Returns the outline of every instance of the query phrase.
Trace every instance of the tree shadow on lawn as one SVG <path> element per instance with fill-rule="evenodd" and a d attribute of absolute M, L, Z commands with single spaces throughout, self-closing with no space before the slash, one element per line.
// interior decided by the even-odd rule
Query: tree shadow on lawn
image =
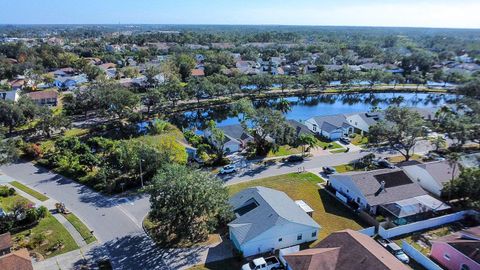
<path fill-rule="evenodd" d="M 358 218 L 357 214 L 351 209 L 347 207 L 340 202 L 323 188 L 322 188 L 318 190 L 319 194 L 326 213 L 329 213 L 338 216 L 354 220 L 358 224 L 363 227 L 367 226 L 364 221 Z"/>
<path fill-rule="evenodd" d="M 163 270 L 178 269 L 192 265 L 201 263 L 202 254 L 206 249 L 206 247 L 166 249 L 158 247 L 147 235 L 143 234 L 138 234 L 130 235 L 107 242 L 93 248 L 85 254 L 87 258 L 91 258 L 91 260 L 96 261 L 104 259 L 108 257 L 115 269 L 142 269 Z M 85 260 L 80 260 L 75 263 L 75 270 L 85 264 Z"/>

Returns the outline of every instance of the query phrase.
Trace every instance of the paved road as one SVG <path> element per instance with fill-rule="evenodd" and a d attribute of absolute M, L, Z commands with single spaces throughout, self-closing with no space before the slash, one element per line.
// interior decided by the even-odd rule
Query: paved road
<path fill-rule="evenodd" d="M 157 248 L 153 242 L 145 235 L 141 226 L 141 222 L 149 210 L 148 196 L 141 195 L 122 198 L 105 196 L 71 180 L 28 162 L 19 162 L 6 166 L 0 167 L 0 171 L 14 179 L 28 185 L 54 199 L 63 202 L 93 230 L 100 243 L 89 250 L 87 255 L 97 258 L 108 255 L 112 261 L 115 269 L 183 269 L 202 261 L 211 259 L 218 255 L 221 248 L 207 250 L 206 248 L 168 250 Z M 295 172 L 301 167 L 311 171 L 320 170 L 322 166 L 333 166 L 348 163 L 369 153 L 367 152 L 354 152 L 312 157 L 299 164 L 284 164 L 280 163 L 264 166 L 250 165 L 251 169 L 224 178 L 227 185 L 265 177 Z M 416 152 L 427 152 L 431 147 L 428 143 L 422 142 L 417 147 Z M 376 152 L 383 156 L 399 154 L 387 150 Z M 80 263 L 73 261 L 73 265 Z"/>
<path fill-rule="evenodd" d="M 6 166 L 0 167 L 1 172 L 16 180 L 28 185 L 52 198 L 65 203 L 66 207 L 70 209 L 91 227 L 100 244 L 90 249 L 86 255 L 98 258 L 108 255 L 111 259 L 115 269 L 180 269 L 199 262 L 208 256 L 206 249 L 202 248 L 192 249 L 162 250 L 156 247 L 154 243 L 145 234 L 141 226 L 141 221 L 149 209 L 148 198 L 144 197 L 134 197 L 130 199 L 121 199 L 105 196 L 71 180 L 34 165 L 29 162 L 20 162 Z M 73 267 L 81 262 L 71 262 Z"/>

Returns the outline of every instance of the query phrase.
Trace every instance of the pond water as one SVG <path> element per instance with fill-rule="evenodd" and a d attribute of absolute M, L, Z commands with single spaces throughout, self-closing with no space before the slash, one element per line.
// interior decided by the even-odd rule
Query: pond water
<path fill-rule="evenodd" d="M 290 102 L 291 111 L 285 113 L 286 119 L 303 120 L 316 116 L 370 111 L 375 108 L 385 109 L 391 105 L 397 105 L 409 107 L 426 108 L 434 108 L 456 101 L 457 95 L 443 94 L 411 93 L 387 93 L 365 94 L 337 94 L 333 95 L 329 94 L 304 97 L 292 97 L 284 98 Z M 196 128 L 201 130 L 205 128 L 206 123 L 211 120 L 216 121 L 218 126 L 230 125 L 239 123 L 238 116 L 234 114 L 231 105 L 225 105 L 216 107 L 189 111 L 172 116 L 170 121 L 182 128 Z M 253 102 L 256 107 L 266 106 L 276 108 L 280 99 L 266 99 Z"/>

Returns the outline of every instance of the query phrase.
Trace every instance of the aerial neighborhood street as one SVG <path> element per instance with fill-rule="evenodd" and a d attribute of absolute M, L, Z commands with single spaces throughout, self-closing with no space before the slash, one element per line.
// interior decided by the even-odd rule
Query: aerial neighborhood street
<path fill-rule="evenodd" d="M 134 1 L 118 0 L 50 1 L 18 0 L 0 4 L 0 270 L 340 270 L 480 270 L 480 16 L 480 4 L 471 0 L 417 1 L 268 1 Z"/>

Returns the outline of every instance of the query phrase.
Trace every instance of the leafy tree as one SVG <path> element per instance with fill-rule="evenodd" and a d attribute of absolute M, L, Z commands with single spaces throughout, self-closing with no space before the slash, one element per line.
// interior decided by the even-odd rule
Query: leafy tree
<path fill-rule="evenodd" d="M 370 88 L 372 88 L 377 84 L 384 81 L 385 75 L 386 74 L 382 71 L 373 69 L 373 70 L 368 71 L 365 75 L 365 79 L 369 82 Z"/>
<path fill-rule="evenodd" d="M 18 106 L 18 105 L 11 101 L 5 100 L 0 100 L 0 123 L 9 128 L 9 133 L 12 133 L 14 128 L 24 124 L 26 121 L 22 108 Z"/>
<path fill-rule="evenodd" d="M 385 142 L 389 146 L 404 156 L 407 161 L 408 161 L 414 153 L 411 152 L 415 145 L 424 135 L 424 121 L 420 115 L 416 112 L 412 112 L 408 108 L 394 107 L 389 107 L 385 112 L 385 119 L 378 122 L 374 125 L 370 127 L 368 135 L 369 142 L 377 144 Z"/>
<path fill-rule="evenodd" d="M 18 152 L 15 146 L 15 142 L 12 140 L 8 139 L 4 139 L 3 134 L 0 133 L 0 165 L 1 165 L 14 161 L 18 156 Z"/>
<path fill-rule="evenodd" d="M 443 148 L 447 146 L 447 144 L 446 139 L 442 136 L 437 136 L 433 138 L 430 138 L 430 142 L 435 146 L 435 151 L 437 151 L 441 148 Z"/>
<path fill-rule="evenodd" d="M 466 96 L 476 98 L 480 98 L 480 78 L 475 78 L 470 81 L 463 86 L 458 89 L 459 93 Z"/>
<path fill-rule="evenodd" d="M 223 130 L 217 127 L 215 121 L 211 120 L 210 120 L 208 124 L 208 131 L 210 135 L 213 142 L 215 142 L 214 149 L 215 147 L 216 153 L 216 157 L 217 161 L 222 160 L 225 154 L 224 150 L 226 140 L 225 137 Z"/>
<path fill-rule="evenodd" d="M 177 55 L 174 59 L 175 65 L 177 66 L 179 73 L 181 76 L 181 80 L 186 83 L 188 76 L 189 78 L 191 74 L 191 70 L 195 67 L 196 61 L 190 56 L 186 54 L 179 54 L 181 55 Z"/>
<path fill-rule="evenodd" d="M 137 107 L 139 103 L 139 97 L 135 94 L 129 90 L 124 88 L 118 87 L 114 85 L 101 85 L 96 90 L 95 96 L 100 102 L 100 108 L 104 114 L 108 115 L 113 113 L 118 119 L 123 119 L 127 117 L 134 112 Z"/>
<path fill-rule="evenodd" d="M 197 170 L 193 170 L 183 166 L 174 164 L 169 164 L 159 170 L 153 179 L 153 185 L 149 190 L 150 196 L 151 210 L 149 216 L 152 220 L 158 224 L 155 232 L 162 234 L 164 240 L 177 241 L 199 242 L 207 239 L 209 233 L 213 232 L 218 225 L 227 223 L 233 216 L 231 208 L 228 203 L 228 193 L 222 182 L 208 173 Z"/>
<path fill-rule="evenodd" d="M 36 123 L 35 128 L 40 131 L 48 138 L 50 138 L 53 132 L 69 127 L 71 123 L 70 119 L 62 114 L 56 114 L 51 111 L 49 107 L 42 107 L 39 112 L 38 118 L 38 122 Z"/>
<path fill-rule="evenodd" d="M 463 170 L 459 177 L 447 183 L 442 191 L 446 194 L 450 194 L 451 199 L 458 199 L 468 206 L 478 209 L 480 208 L 480 169 L 476 168 L 472 169 L 467 169 Z"/>
<path fill-rule="evenodd" d="M 160 109 L 164 104 L 164 98 L 163 93 L 161 88 L 148 88 L 143 98 L 143 103 L 147 108 L 147 115 L 150 115 L 150 113 L 152 109 L 156 111 Z"/>

